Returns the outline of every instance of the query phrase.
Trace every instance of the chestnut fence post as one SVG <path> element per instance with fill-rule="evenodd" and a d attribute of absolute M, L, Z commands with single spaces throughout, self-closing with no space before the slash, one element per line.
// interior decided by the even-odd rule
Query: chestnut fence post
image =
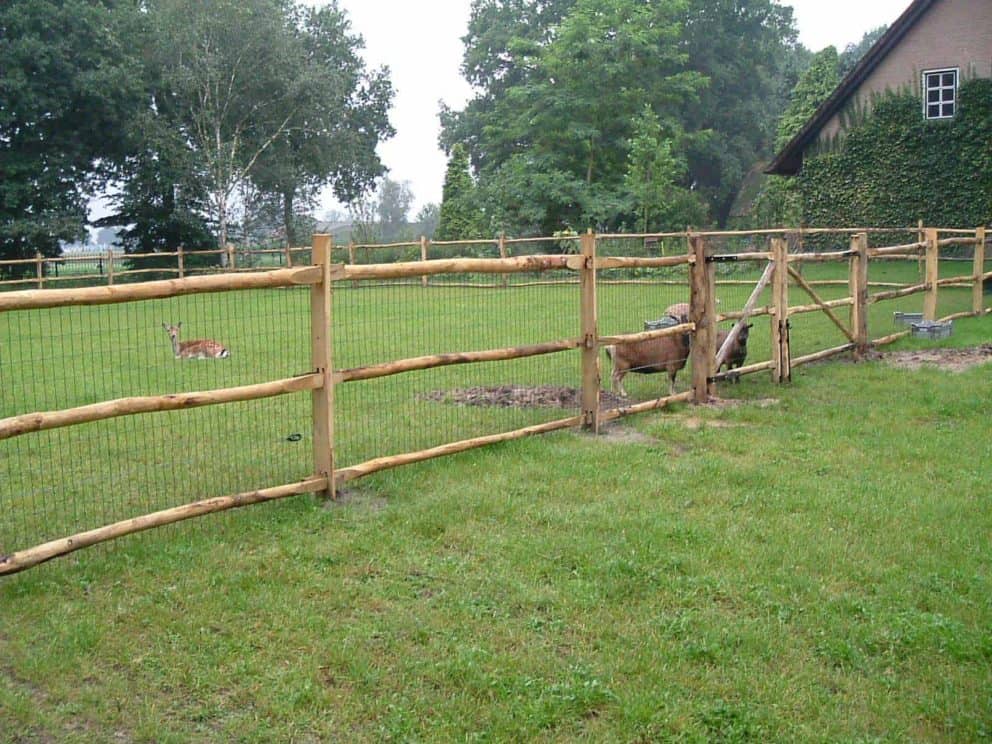
<path fill-rule="evenodd" d="M 332 292 L 331 271 L 332 239 L 330 235 L 319 234 L 312 237 L 312 264 L 322 268 L 322 281 L 311 286 L 311 328 L 312 362 L 314 372 L 322 376 L 322 385 L 312 391 L 313 439 L 314 470 L 316 476 L 327 478 L 327 490 L 320 494 L 326 499 L 335 499 L 333 417 L 334 399 L 332 357 Z"/>
<path fill-rule="evenodd" d="M 867 233 L 858 233 L 851 238 L 850 248 L 856 253 L 850 258 L 850 275 L 849 286 L 853 301 L 851 308 L 851 330 L 855 340 L 854 356 L 857 361 L 863 359 L 867 352 L 869 340 L 868 331 L 868 238 Z"/>
<path fill-rule="evenodd" d="M 581 365 L 582 373 L 582 411 L 583 427 L 599 434 L 599 402 L 601 378 L 600 374 L 596 285 L 596 236 L 590 230 L 580 238 L 581 255 L 584 259 L 580 271 L 580 302 L 582 349 Z"/>
<path fill-rule="evenodd" d="M 180 244 L 177 249 L 177 254 L 178 276 L 181 279 L 185 277 L 185 265 L 184 248 L 182 244 Z"/>
<path fill-rule="evenodd" d="M 778 383 L 791 381 L 791 354 L 789 334 L 789 307 L 788 288 L 789 284 L 788 261 L 788 241 L 781 237 L 771 237 L 770 249 L 774 263 L 774 275 L 772 281 L 772 308 L 773 312 L 770 316 L 771 358 L 773 363 L 772 372 L 772 381 Z"/>
<path fill-rule="evenodd" d="M 972 289 L 973 301 L 973 313 L 978 316 L 984 315 L 983 288 L 983 284 L 985 253 L 986 228 L 983 226 L 976 229 L 976 241 L 974 250 L 973 267 L 973 277 L 974 277 Z"/>
<path fill-rule="evenodd" d="M 936 228 L 925 228 L 925 235 L 926 249 L 925 259 L 926 277 L 925 275 L 926 289 L 924 297 L 923 318 L 928 321 L 935 321 L 937 316 L 939 257 L 938 232 Z"/>
<path fill-rule="evenodd" d="M 713 373 L 716 337 L 715 316 L 715 265 L 708 261 L 709 255 L 708 245 L 704 237 L 691 233 L 688 237 L 690 249 L 694 261 L 690 266 L 690 321 L 695 324 L 695 332 L 690 352 L 692 364 L 692 383 L 694 394 L 694 403 L 699 404 L 707 403 L 714 391 L 715 385 L 709 381 Z"/>
<path fill-rule="evenodd" d="M 428 240 L 425 235 L 420 235 L 420 253 L 422 262 L 426 262 L 428 259 Z M 421 278 L 422 287 L 428 287 L 428 277 L 425 273 Z"/>
<path fill-rule="evenodd" d="M 508 257 L 508 255 L 505 240 L 505 233 L 501 232 L 498 239 L 499 258 L 504 259 Z M 503 288 L 507 287 L 509 282 L 508 280 L 509 274 L 503 274 L 502 276 L 501 283 Z"/>

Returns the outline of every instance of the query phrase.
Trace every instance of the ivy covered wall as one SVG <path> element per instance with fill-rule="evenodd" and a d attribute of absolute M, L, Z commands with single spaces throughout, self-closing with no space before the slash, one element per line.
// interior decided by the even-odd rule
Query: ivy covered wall
<path fill-rule="evenodd" d="M 860 124 L 849 129 L 834 147 L 825 152 L 808 153 L 798 178 L 801 193 L 803 220 L 808 226 L 909 226 L 921 219 L 930 226 L 969 228 L 992 223 L 992 79 L 977 79 L 963 83 L 959 90 L 959 110 L 952 120 L 924 121 L 920 99 L 913 94 L 897 94 L 881 99 Z"/>

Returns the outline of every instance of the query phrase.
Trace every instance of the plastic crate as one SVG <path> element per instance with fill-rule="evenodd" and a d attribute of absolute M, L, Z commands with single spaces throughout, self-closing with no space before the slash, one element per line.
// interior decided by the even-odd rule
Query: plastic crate
<path fill-rule="evenodd" d="M 923 322 L 923 313 L 913 313 L 897 311 L 893 313 L 893 323 L 896 325 L 909 325 L 913 323 L 918 323 Z"/>
<path fill-rule="evenodd" d="M 934 321 L 911 322 L 912 336 L 916 338 L 924 338 L 933 340 L 946 338 L 952 335 L 953 321 L 938 322 Z"/>

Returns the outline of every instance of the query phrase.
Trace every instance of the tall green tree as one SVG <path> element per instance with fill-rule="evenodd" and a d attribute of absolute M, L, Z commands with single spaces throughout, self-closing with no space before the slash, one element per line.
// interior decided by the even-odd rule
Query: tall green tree
<path fill-rule="evenodd" d="M 387 68 L 368 72 L 360 55 L 363 44 L 362 37 L 349 33 L 349 21 L 335 1 L 318 9 L 299 8 L 295 22 L 304 57 L 301 62 L 313 71 L 313 84 L 300 88 L 296 113 L 279 136 L 262 152 L 251 173 L 251 179 L 262 191 L 275 195 L 281 202 L 284 232 L 289 245 L 299 241 L 294 229 L 300 207 L 306 208 L 318 190 L 330 184 L 338 201 L 346 203 L 372 189 L 376 178 L 383 174 L 384 168 L 376 152 L 377 144 L 394 133 L 387 117 L 393 93 Z"/>
<path fill-rule="evenodd" d="M 647 105 L 634 123 L 629 149 L 625 186 L 631 195 L 637 215 L 637 228 L 643 232 L 676 229 L 692 224 L 699 224 L 706 216 L 706 206 L 698 196 L 679 184 L 687 169 L 686 161 L 677 152 L 677 144 L 666 133 L 658 115 Z"/>
<path fill-rule="evenodd" d="M 847 75 L 868 51 L 888 29 L 888 25 L 883 25 L 870 30 L 864 34 L 859 42 L 847 44 L 839 56 L 838 63 L 838 73 L 841 78 Z"/>
<path fill-rule="evenodd" d="M 413 202 L 413 194 L 408 182 L 398 182 L 384 176 L 380 181 L 376 208 L 382 239 L 386 241 L 398 240 L 403 238 L 408 229 L 408 215 Z"/>
<path fill-rule="evenodd" d="M 686 157 L 687 169 L 679 185 L 702 195 L 715 218 L 723 219 L 743 174 L 771 147 L 773 122 L 783 100 L 782 78 L 793 71 L 787 52 L 796 45 L 791 11 L 770 0 L 660 0 L 650 3 L 633 0 L 563 0 L 543 3 L 520 0 L 475 0 L 462 70 L 478 92 L 462 111 L 442 110 L 442 145 L 465 142 L 490 214 L 509 230 L 550 232 L 576 225 L 618 226 L 634 219 L 630 195 L 624 186 L 633 124 L 645 105 L 651 106 Z"/>
<path fill-rule="evenodd" d="M 779 118 L 775 140 L 775 149 L 780 150 L 798 133 L 819 107 L 834 90 L 840 81 L 838 53 L 832 45 L 813 55 L 810 65 L 800 78 L 792 92 L 788 106 Z M 777 176 L 769 176 L 755 201 L 753 216 L 758 226 L 765 227 L 800 224 L 802 216 L 801 197 L 796 179 Z"/>
<path fill-rule="evenodd" d="M 0 258 L 24 258 L 38 250 L 47 255 L 57 255 L 60 241 L 76 240 L 85 234 L 87 197 L 106 177 L 105 165 L 122 156 L 124 124 L 143 104 L 138 46 L 128 43 L 140 21 L 133 3 L 108 0 L 19 0 L 0 4 Z"/>
<path fill-rule="evenodd" d="M 484 231 L 483 213 L 479 205 L 479 197 L 470 170 L 470 164 L 466 148 L 460 143 L 453 147 L 447 166 L 443 188 L 438 225 L 434 237 L 438 240 L 460 240 L 481 237 Z"/>
<path fill-rule="evenodd" d="M 792 59 L 798 46 L 792 8 L 774 0 L 688 0 L 683 21 L 683 42 L 688 56 L 687 67 L 705 76 L 709 83 L 696 98 L 687 101 L 682 120 L 686 131 L 713 131 L 713 136 L 690 143 L 687 152 L 690 184 L 707 200 L 713 220 L 720 225 L 725 224 L 732 202 L 745 175 L 755 164 L 771 154 L 777 116 L 785 106 L 789 88 L 780 83 L 793 70 Z"/>
<path fill-rule="evenodd" d="M 303 93 L 320 80 L 314 69 L 304 64 L 288 0 L 216 0 L 208 5 L 197 0 L 147 0 L 150 22 L 154 30 L 151 54 L 159 70 L 165 95 L 171 96 L 176 128 L 195 153 L 203 178 L 220 246 L 227 243 L 232 199 L 239 185 L 250 173 L 265 150 L 286 133 L 303 105 Z"/>
<path fill-rule="evenodd" d="M 515 61 L 496 64 L 490 76 L 477 79 L 494 81 L 474 109 L 471 104 L 452 131 L 471 130 L 465 144 L 472 150 L 484 198 L 498 226 L 514 231 L 551 233 L 585 225 L 618 225 L 630 215 L 631 205 L 623 186 L 632 123 L 646 102 L 660 111 L 676 108 L 696 92 L 704 80 L 684 67 L 685 57 L 679 47 L 681 2 L 670 1 L 647 4 L 633 0 L 578 0 L 569 7 L 554 4 L 552 17 L 561 14 L 556 24 L 540 33 L 532 29 L 502 44 Z"/>

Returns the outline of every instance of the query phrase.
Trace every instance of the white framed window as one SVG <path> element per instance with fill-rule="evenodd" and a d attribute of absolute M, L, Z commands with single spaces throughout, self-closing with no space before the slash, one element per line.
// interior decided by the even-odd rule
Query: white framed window
<path fill-rule="evenodd" d="M 957 95 L 959 72 L 957 68 L 949 68 L 936 70 L 924 71 L 922 75 L 923 105 L 925 119 L 945 119 L 952 118 L 956 112 Z"/>

